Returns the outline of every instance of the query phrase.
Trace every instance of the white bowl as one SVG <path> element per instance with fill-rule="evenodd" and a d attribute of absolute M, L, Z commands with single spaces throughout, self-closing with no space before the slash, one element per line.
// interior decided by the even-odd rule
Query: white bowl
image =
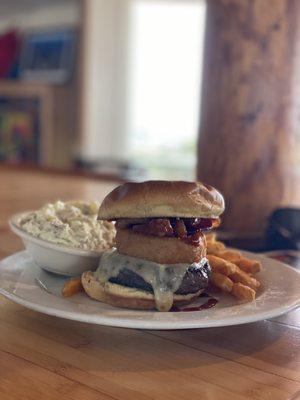
<path fill-rule="evenodd" d="M 91 270 L 95 270 L 98 266 L 102 252 L 77 249 L 46 241 L 35 237 L 23 230 L 18 225 L 18 220 L 24 213 L 19 213 L 10 218 L 9 223 L 11 230 L 21 238 L 27 250 L 30 254 L 37 265 L 43 269 L 60 275 L 77 276 L 81 275 L 84 271 Z"/>

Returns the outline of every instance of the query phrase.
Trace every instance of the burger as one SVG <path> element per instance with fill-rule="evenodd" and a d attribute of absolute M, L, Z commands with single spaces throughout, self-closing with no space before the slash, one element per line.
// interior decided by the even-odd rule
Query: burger
<path fill-rule="evenodd" d="M 208 285 L 210 268 L 206 255 L 206 241 L 203 232 L 219 225 L 219 216 L 224 210 L 224 201 L 222 195 L 211 186 L 198 182 L 170 181 L 148 181 L 140 183 L 126 183 L 118 187 L 107 195 L 99 209 L 98 219 L 102 220 L 115 221 L 116 232 L 115 247 L 103 253 L 97 270 L 85 272 L 82 276 L 82 284 L 87 294 L 95 299 L 115 306 L 136 309 L 156 309 L 160 311 L 168 311 L 174 307 L 190 303 L 202 293 Z"/>

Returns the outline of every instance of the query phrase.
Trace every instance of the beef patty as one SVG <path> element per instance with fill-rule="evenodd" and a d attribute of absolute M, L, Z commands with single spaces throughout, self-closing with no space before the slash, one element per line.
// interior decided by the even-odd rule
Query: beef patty
<path fill-rule="evenodd" d="M 189 266 L 183 278 L 181 285 L 175 293 L 177 294 L 184 295 L 195 293 L 201 289 L 207 288 L 208 284 L 209 277 L 211 270 L 208 262 L 198 267 Z M 153 290 L 151 285 L 145 281 L 142 277 L 128 269 L 124 268 L 119 273 L 116 277 L 109 278 L 109 282 L 125 286 L 142 290 L 153 293 Z"/>

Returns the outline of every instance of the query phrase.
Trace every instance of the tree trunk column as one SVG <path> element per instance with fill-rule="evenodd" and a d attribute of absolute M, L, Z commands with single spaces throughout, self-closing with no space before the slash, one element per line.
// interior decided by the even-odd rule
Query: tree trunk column
<path fill-rule="evenodd" d="M 198 148 L 198 178 L 217 187 L 224 195 L 227 207 L 223 220 L 223 227 L 228 230 L 253 232 L 262 231 L 267 217 L 274 209 L 283 204 L 299 204 L 300 178 L 300 141 L 299 137 L 300 125 L 299 89 L 300 81 L 299 43 L 300 15 L 300 0 L 207 0 L 207 11 L 202 98 L 201 121 Z"/>

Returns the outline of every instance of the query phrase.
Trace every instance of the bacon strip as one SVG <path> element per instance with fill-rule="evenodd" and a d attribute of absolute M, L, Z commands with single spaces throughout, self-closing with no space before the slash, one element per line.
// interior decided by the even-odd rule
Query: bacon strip
<path fill-rule="evenodd" d="M 152 218 L 154 219 L 142 220 L 138 223 L 133 223 L 126 226 L 135 232 L 146 235 L 150 235 L 160 237 L 176 237 L 192 245 L 197 246 L 199 245 L 203 235 L 201 231 L 210 229 L 219 224 L 219 219 L 199 218 Z M 117 223 L 117 229 L 121 225 Z"/>
<path fill-rule="evenodd" d="M 181 219 L 176 219 L 173 225 L 174 232 L 176 237 L 178 237 L 181 239 L 187 238 L 188 236 L 187 230 L 184 221 Z"/>
<path fill-rule="evenodd" d="M 159 218 L 157 219 L 152 219 L 143 224 L 138 225 L 134 225 L 132 228 L 134 232 L 136 232 L 144 234 L 152 235 L 160 237 L 166 237 L 164 236 L 170 237 L 174 236 L 174 232 L 171 224 L 169 219 L 165 218 Z"/>

